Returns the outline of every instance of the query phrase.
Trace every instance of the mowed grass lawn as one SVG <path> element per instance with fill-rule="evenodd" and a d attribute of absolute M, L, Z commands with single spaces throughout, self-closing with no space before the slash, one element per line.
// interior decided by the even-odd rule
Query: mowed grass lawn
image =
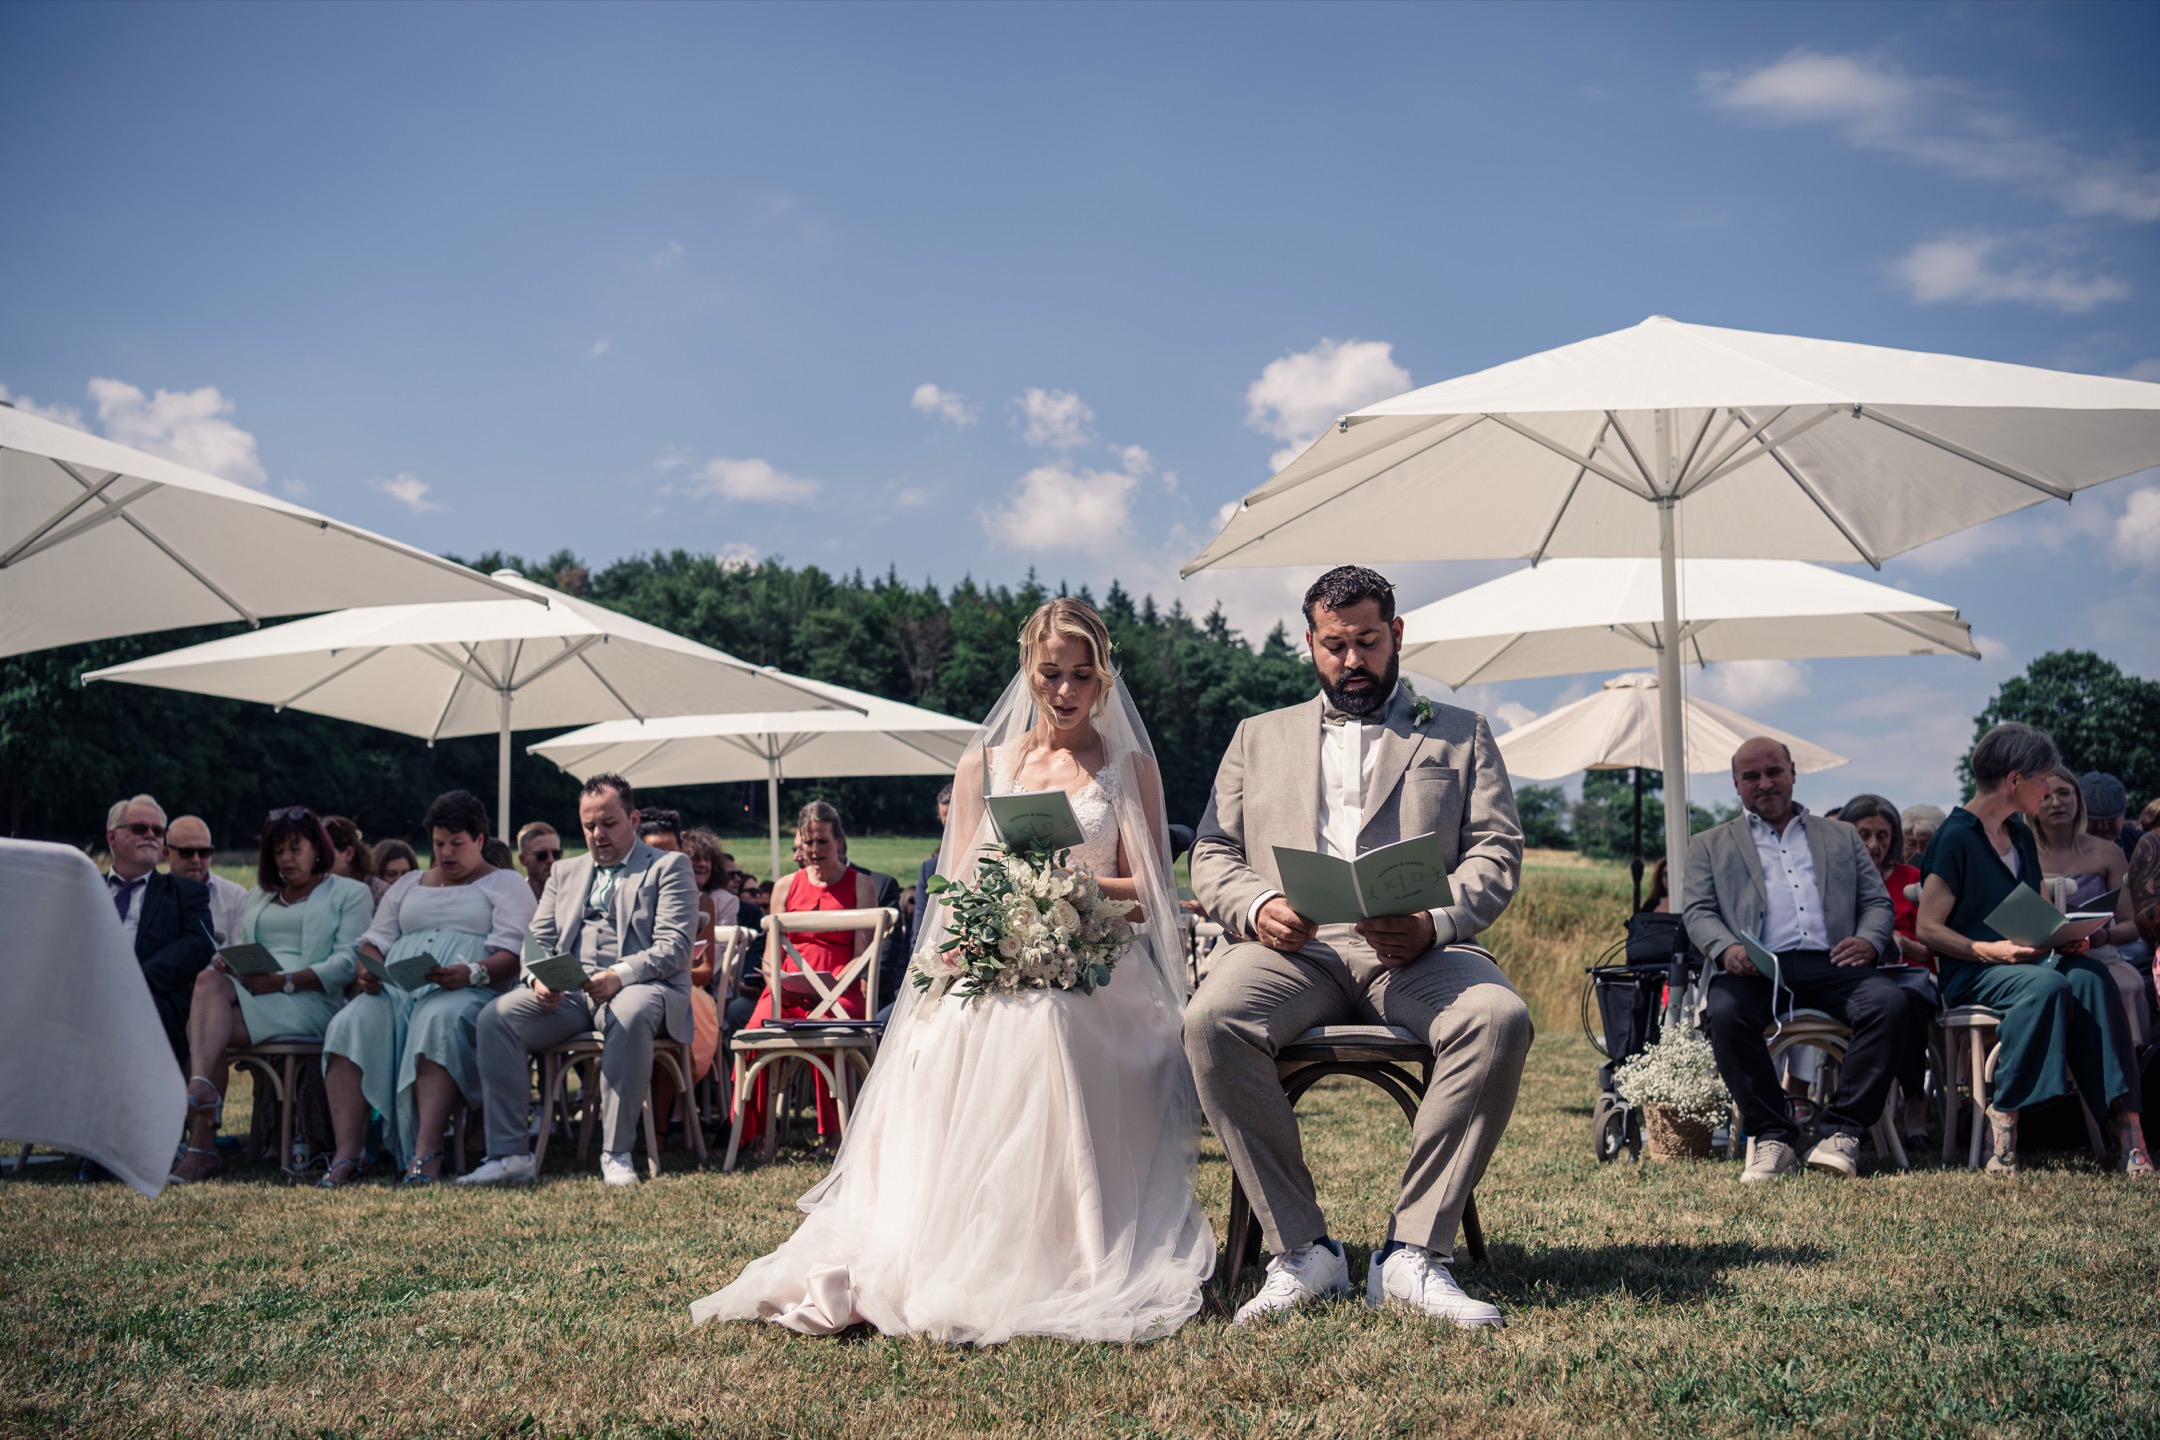
<path fill-rule="evenodd" d="M 1594 945 L 1612 934 L 1624 875 L 1540 856 L 1496 946 L 1512 959 L 1543 1020 L 1519 1110 L 1479 1196 L 1493 1253 L 1461 1276 L 1508 1311 L 1506 1330 L 1469 1334 L 1349 1303 L 1237 1331 L 1220 1300 L 1168 1341 L 1137 1348 L 1023 1341 L 981 1352 L 867 1335 L 818 1342 L 753 1324 L 689 1329 L 685 1307 L 790 1233 L 794 1198 L 822 1172 L 809 1155 L 732 1175 L 694 1170 L 674 1151 L 663 1179 L 623 1195 L 562 1164 L 527 1192 L 293 1188 L 264 1167 L 146 1201 L 114 1186 L 76 1187 L 50 1166 L 0 1186 L 0 1424 L 6 1434 L 495 1434 L 1050 1435 L 1799 1434 L 2126 1436 L 2160 1433 L 2160 1192 L 2054 1156 L 2008 1186 L 1959 1170 L 1796 1180 L 1743 1192 L 1730 1162 L 1598 1166 L 1588 1136 L 1596 1057 L 1574 1020 L 1580 960 L 1556 934 Z M 1383 1233 L 1406 1143 L 1400 1115 L 1377 1091 L 1330 1080 L 1305 1101 L 1304 1132 L 1324 1203 L 1357 1268 Z M 1200 1171 L 1201 1198 L 1220 1227 L 1230 1176 L 1211 1138 Z"/>

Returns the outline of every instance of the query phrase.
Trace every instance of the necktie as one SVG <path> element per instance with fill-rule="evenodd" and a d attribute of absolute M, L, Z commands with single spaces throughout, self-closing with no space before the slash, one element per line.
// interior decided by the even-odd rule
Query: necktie
<path fill-rule="evenodd" d="M 116 887 L 113 891 L 113 896 L 119 918 L 124 924 L 128 918 L 135 893 L 146 884 L 146 877 L 139 877 L 133 880 L 116 880 Z"/>
<path fill-rule="evenodd" d="M 588 904 L 590 910 L 604 914 L 608 911 L 617 878 L 622 867 L 618 865 L 613 867 L 596 867 L 594 879 Z"/>

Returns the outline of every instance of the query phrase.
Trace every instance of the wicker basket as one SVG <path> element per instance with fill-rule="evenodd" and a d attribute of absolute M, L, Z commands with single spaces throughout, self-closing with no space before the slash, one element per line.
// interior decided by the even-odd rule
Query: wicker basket
<path fill-rule="evenodd" d="M 1649 1106 L 1644 1110 L 1644 1128 L 1645 1151 L 1652 1159 L 1707 1159 L 1711 1153 L 1712 1128 L 1709 1124 L 1682 1117 L 1667 1107 Z"/>

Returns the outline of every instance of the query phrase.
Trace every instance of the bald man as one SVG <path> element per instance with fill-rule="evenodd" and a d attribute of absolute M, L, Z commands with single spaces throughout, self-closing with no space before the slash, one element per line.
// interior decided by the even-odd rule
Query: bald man
<path fill-rule="evenodd" d="M 212 931 L 220 947 L 235 941 L 248 894 L 245 888 L 215 873 L 211 864 L 214 852 L 211 830 L 201 818 L 190 815 L 173 819 L 167 833 L 168 872 L 203 884 L 209 891 Z"/>
<path fill-rule="evenodd" d="M 1893 907 L 1877 868 L 1852 825 L 1810 815 L 1793 800 L 1794 765 L 1783 742 L 1755 736 L 1734 752 L 1731 775 L 1744 813 L 1689 840 L 1684 876 L 1683 917 L 1690 939 L 1716 972 L 1706 991 L 1708 1029 L 1720 1072 L 1738 1107 L 1751 1144 L 1742 1183 L 1766 1182 L 1799 1170 L 1798 1132 L 1770 1057 L 1766 1034 L 1776 1016 L 1798 1007 L 1822 1010 L 1850 1026 L 1853 1033 L 1839 1071 L 1838 1091 L 1820 1113 L 1820 1139 L 1806 1156 L 1807 1165 L 1843 1176 L 1856 1174 L 1859 1136 L 1880 1118 L 1891 1084 L 1914 1047 L 1924 1046 L 1932 1008 L 1922 996 L 1874 969 L 1880 960 L 1897 956 L 1892 946 Z M 1781 982 L 1776 996 L 1739 939 L 1745 930 L 1778 957 Z"/>

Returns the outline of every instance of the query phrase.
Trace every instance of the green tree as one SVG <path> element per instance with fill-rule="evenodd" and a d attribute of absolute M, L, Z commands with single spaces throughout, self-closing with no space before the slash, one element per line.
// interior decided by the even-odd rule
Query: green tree
<path fill-rule="evenodd" d="M 2132 797 L 2132 809 L 2160 790 L 2160 682 L 2126 675 L 2117 665 L 2088 650 L 2046 652 L 2031 662 L 2024 674 L 2007 680 L 1975 721 L 1975 742 L 1996 724 L 2013 720 L 2043 729 L 2053 738 L 2066 765 L 2075 772 L 2105 771 L 2120 778 Z M 1969 750 L 1959 763 L 1959 773 L 1969 795 L 1973 784 Z"/>
<path fill-rule="evenodd" d="M 1575 842 L 1567 827 L 1568 804 L 1564 791 L 1554 786 L 1527 785 L 1515 789 L 1515 799 L 1527 847 L 1551 849 L 1572 849 Z"/>
<path fill-rule="evenodd" d="M 1577 850 L 1596 859 L 1626 860 L 1636 855 L 1632 773 L 1625 769 L 1589 771 L 1585 774 L 1582 797 L 1574 808 L 1572 829 Z M 1643 796 L 1641 816 L 1641 854 L 1647 863 L 1665 856 L 1665 807 L 1662 795 L 1662 772 L 1647 769 L 1643 772 Z M 1708 807 L 1690 803 L 1690 833 L 1698 833 L 1737 814 L 1737 804 L 1727 803 Z"/>

